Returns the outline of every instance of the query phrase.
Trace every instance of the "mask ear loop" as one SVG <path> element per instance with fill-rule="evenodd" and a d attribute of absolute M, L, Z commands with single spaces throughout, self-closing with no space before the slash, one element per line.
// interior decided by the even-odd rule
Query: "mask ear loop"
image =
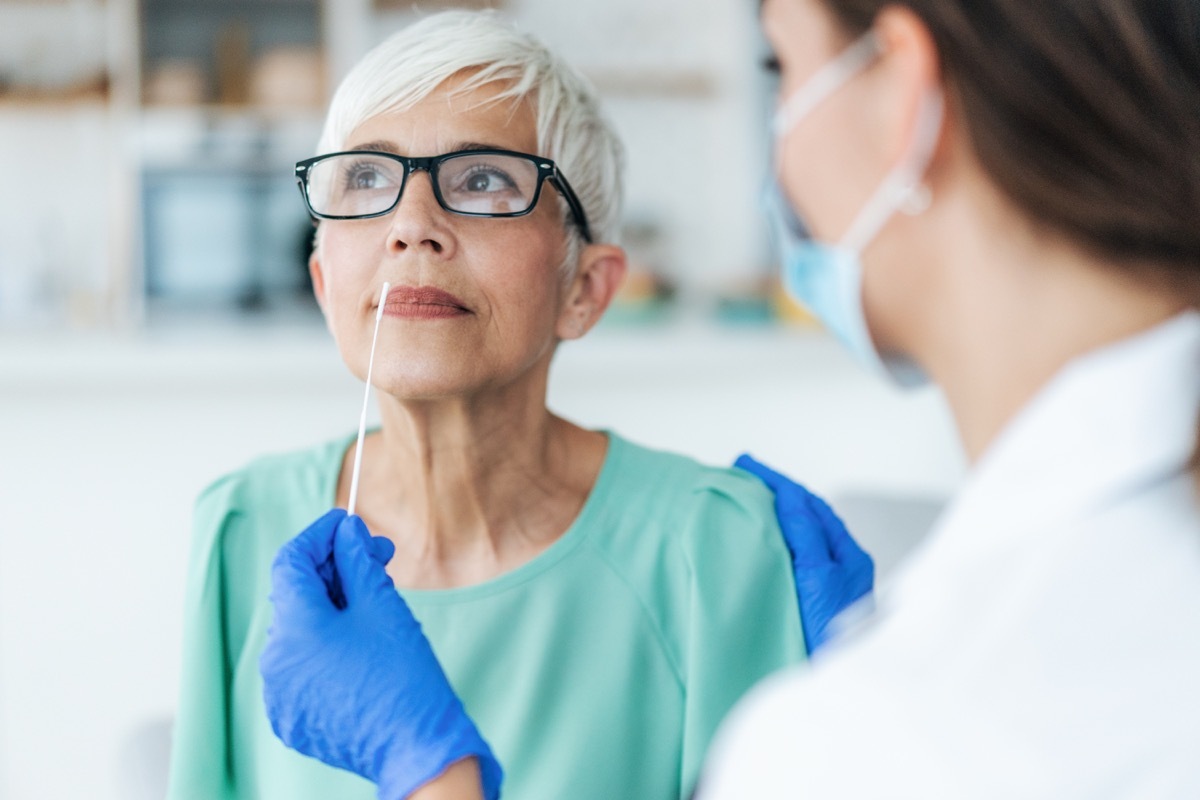
<path fill-rule="evenodd" d="M 923 101 L 914 132 L 914 150 L 891 171 L 843 236 L 839 246 L 859 254 L 897 210 L 915 216 L 928 208 L 932 200 L 930 190 L 921 183 L 932 157 L 943 121 L 944 103 L 940 88 L 930 92 Z"/>
<path fill-rule="evenodd" d="M 350 516 L 355 514 L 356 505 L 361 468 L 362 448 L 365 435 L 366 418 L 370 394 L 374 357 L 380 323 L 383 313 L 386 299 L 390 286 L 386 281 L 382 287 L 377 309 L 375 324 L 370 353 L 363 403 L 360 418 L 347 512 Z"/>
<path fill-rule="evenodd" d="M 870 64 L 882 51 L 882 46 L 874 32 L 868 32 L 810 77 L 807 83 L 788 99 L 777 111 L 773 123 L 773 133 L 777 140 L 789 132 L 794 125 L 849 79 Z"/>
<path fill-rule="evenodd" d="M 940 88 L 931 90 L 926 99 L 926 109 L 919 118 L 914 136 L 917 144 L 913 154 L 912 162 L 914 166 L 906 195 L 902 201 L 900 210 L 911 216 L 917 216 L 927 210 L 932 202 L 932 190 L 923 182 L 924 174 L 928 168 L 939 140 L 944 117 L 945 98 Z"/>

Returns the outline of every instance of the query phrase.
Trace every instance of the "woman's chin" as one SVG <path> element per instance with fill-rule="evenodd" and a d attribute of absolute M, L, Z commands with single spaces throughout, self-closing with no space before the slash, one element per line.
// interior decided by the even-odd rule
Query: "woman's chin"
<path fill-rule="evenodd" d="M 475 397 L 486 394 L 489 386 L 512 384 L 512 380 L 492 371 L 482 374 L 463 365 L 463 369 L 454 369 L 457 365 L 447 359 L 440 362 L 434 359 L 425 362 L 409 363 L 398 369 L 398 365 L 381 364 L 377 358 L 372 381 L 375 391 L 398 402 L 416 402 L 451 401 Z"/>
<path fill-rule="evenodd" d="M 469 382 L 422 377 L 424 378 L 390 378 L 383 380 L 373 380 L 374 387 L 380 394 L 400 403 L 423 403 L 461 399 L 476 393 L 477 387 Z"/>

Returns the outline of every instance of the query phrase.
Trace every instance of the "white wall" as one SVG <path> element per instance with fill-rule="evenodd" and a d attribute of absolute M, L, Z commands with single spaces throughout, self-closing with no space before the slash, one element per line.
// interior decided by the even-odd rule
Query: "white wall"
<path fill-rule="evenodd" d="M 320 329 L 262 331 L 245 327 L 199 337 L 158 335 L 115 340 L 71 338 L 56 341 L 0 339 L 0 799 L 13 800 L 86 797 L 92 800 L 138 800 L 130 769 L 130 735 L 148 719 L 169 716 L 174 706 L 179 663 L 180 617 L 192 498 L 207 481 L 262 452 L 299 447 L 350 431 L 356 424 L 361 388 L 346 372 Z M 962 464 L 942 403 L 936 394 L 899 395 L 861 372 L 824 336 L 791 332 L 726 331 L 686 326 L 669 330 L 600 330 L 587 340 L 564 347 L 555 366 L 550 402 L 555 409 L 588 425 L 611 427 L 637 440 L 725 463 L 745 448 L 828 494 L 858 489 L 923 495 L 948 493 L 959 479 Z"/>

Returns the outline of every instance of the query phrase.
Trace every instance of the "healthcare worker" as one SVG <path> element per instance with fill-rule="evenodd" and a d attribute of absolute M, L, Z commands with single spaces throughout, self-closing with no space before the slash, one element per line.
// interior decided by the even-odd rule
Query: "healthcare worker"
<path fill-rule="evenodd" d="M 697 794 L 702 798 L 1200 798 L 1200 532 L 1196 448 L 1200 388 L 1200 26 L 1198 0 L 764 0 L 761 15 L 781 72 L 773 207 L 788 285 L 865 364 L 910 385 L 930 376 L 945 392 L 973 467 L 964 488 L 863 624 L 829 646 L 811 669 L 774 676 L 736 707 L 719 736 Z M 275 622 L 263 668 L 268 711 L 290 745 L 395 787 L 404 774 L 420 798 L 481 796 L 475 732 L 354 517 L 330 534 L 300 536 L 281 551 L 274 573 Z M 348 607 L 335 610 L 317 568 L 333 549 Z"/>

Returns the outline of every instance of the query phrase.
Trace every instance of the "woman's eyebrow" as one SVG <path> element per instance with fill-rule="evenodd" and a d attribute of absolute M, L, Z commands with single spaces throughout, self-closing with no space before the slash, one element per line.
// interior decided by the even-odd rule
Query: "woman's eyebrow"
<path fill-rule="evenodd" d="M 382 140 L 378 140 L 355 145 L 349 148 L 351 151 L 370 151 L 390 153 L 397 155 L 401 155 L 399 149 L 394 143 Z"/>
<path fill-rule="evenodd" d="M 453 145 L 451 152 L 455 151 L 470 150 L 510 150 L 511 148 L 492 143 L 480 142 L 458 142 Z"/>

